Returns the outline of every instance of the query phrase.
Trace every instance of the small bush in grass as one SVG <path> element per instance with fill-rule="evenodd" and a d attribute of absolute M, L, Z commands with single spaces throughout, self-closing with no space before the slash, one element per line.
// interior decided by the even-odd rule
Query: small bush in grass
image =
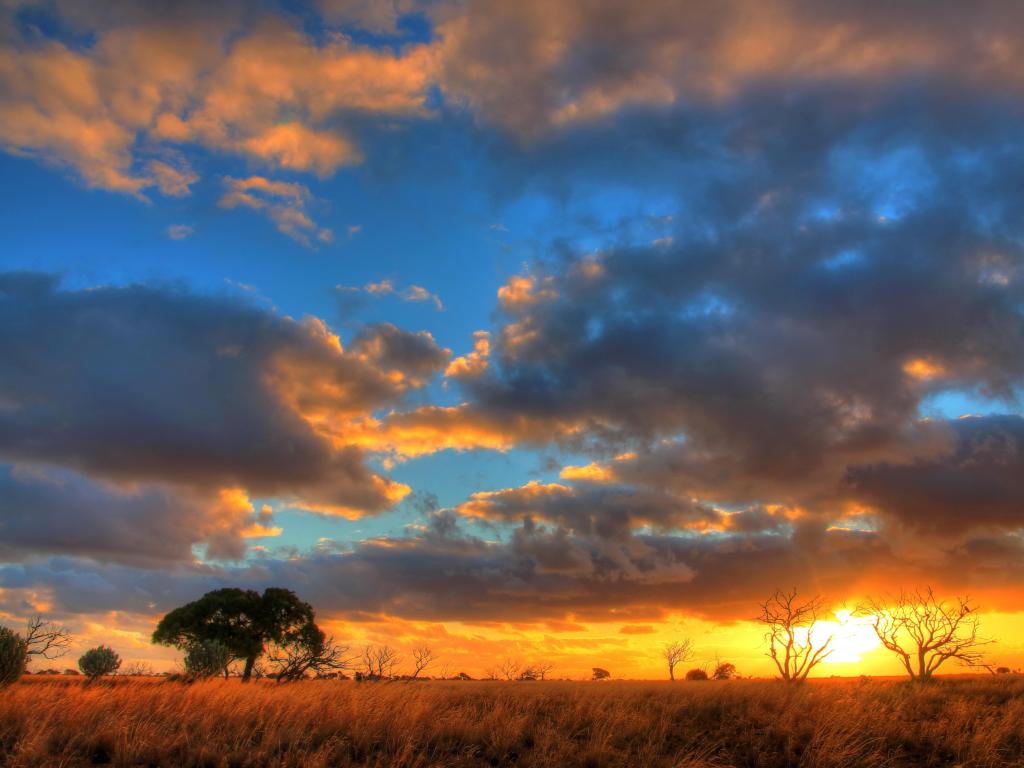
<path fill-rule="evenodd" d="M 25 671 L 27 652 L 27 645 L 24 639 L 9 629 L 0 626 L 0 687 L 11 684 L 17 681 Z"/>
<path fill-rule="evenodd" d="M 203 640 L 192 643 L 187 647 L 184 661 L 186 677 L 200 679 L 213 677 L 224 673 L 231 660 L 230 650 L 221 642 L 214 640 Z"/>
<path fill-rule="evenodd" d="M 707 671 L 702 668 L 695 668 L 688 671 L 685 676 L 685 679 L 689 681 L 705 681 L 709 679 Z"/>
<path fill-rule="evenodd" d="M 729 662 L 719 662 L 716 666 L 712 676 L 714 680 L 727 680 L 737 677 L 737 670 L 735 665 Z"/>
<path fill-rule="evenodd" d="M 118 654 L 111 648 L 104 646 L 98 646 L 87 651 L 78 659 L 78 666 L 82 673 L 91 679 L 112 674 L 120 668 L 121 660 Z"/>

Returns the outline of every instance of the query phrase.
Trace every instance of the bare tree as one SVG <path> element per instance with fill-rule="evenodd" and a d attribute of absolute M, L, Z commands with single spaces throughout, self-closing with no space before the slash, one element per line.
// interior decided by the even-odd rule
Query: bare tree
<path fill-rule="evenodd" d="M 424 645 L 413 650 L 414 673 L 411 678 L 415 679 L 433 663 L 437 660 L 431 648 Z"/>
<path fill-rule="evenodd" d="M 548 660 L 538 660 L 529 667 L 533 672 L 536 678 L 542 681 L 546 680 L 547 675 L 554 669 L 554 664 Z"/>
<path fill-rule="evenodd" d="M 123 665 L 115 674 L 119 676 L 140 677 L 155 677 L 156 673 L 153 667 L 149 663 L 141 661 L 136 661 Z"/>
<path fill-rule="evenodd" d="M 499 664 L 498 671 L 505 680 L 515 680 L 518 676 L 522 665 L 518 661 L 511 658 L 507 658 Z"/>
<path fill-rule="evenodd" d="M 389 678 L 393 676 L 395 667 L 401 661 L 401 657 L 396 650 L 387 645 L 381 646 L 366 645 L 362 653 L 362 662 L 368 678 Z"/>
<path fill-rule="evenodd" d="M 965 666 L 991 669 L 985 662 L 980 648 L 994 641 L 979 636 L 979 620 L 976 606 L 972 606 L 968 597 L 959 597 L 952 601 L 937 599 L 931 587 L 911 592 L 903 591 L 895 598 L 887 600 L 877 599 L 871 601 L 868 608 L 876 634 L 884 647 L 895 654 L 913 680 L 928 681 L 947 660 L 953 659 Z"/>
<path fill-rule="evenodd" d="M 312 673 L 317 677 L 333 676 L 351 666 L 352 660 L 345 657 L 349 650 L 347 646 L 337 645 L 332 637 L 326 637 L 321 630 L 310 630 L 306 635 L 289 642 L 273 646 L 268 653 L 267 660 L 272 666 L 271 676 L 275 677 L 278 683 L 303 679 L 308 673 Z"/>
<path fill-rule="evenodd" d="M 662 648 L 662 654 L 667 663 L 670 680 L 675 681 L 674 670 L 678 664 L 691 659 L 693 655 L 691 639 L 678 640 L 667 644 Z"/>
<path fill-rule="evenodd" d="M 502 675 L 499 665 L 493 665 L 484 670 L 484 679 L 489 680 L 499 680 Z"/>
<path fill-rule="evenodd" d="M 40 656 L 49 660 L 55 659 L 63 656 L 69 651 L 72 640 L 72 636 L 66 627 L 44 619 L 38 615 L 27 621 L 25 636 L 25 640 L 27 647 L 27 656 Z"/>
<path fill-rule="evenodd" d="M 769 646 L 767 654 L 774 662 L 782 678 L 788 682 L 799 682 L 805 679 L 813 668 L 822 662 L 831 652 L 830 645 L 833 638 L 831 634 L 824 638 L 815 636 L 815 625 L 820 617 L 826 613 L 826 605 L 820 595 L 805 601 L 799 599 L 796 588 L 789 592 L 777 591 L 760 605 L 760 614 L 755 619 L 767 627 L 765 639 Z"/>

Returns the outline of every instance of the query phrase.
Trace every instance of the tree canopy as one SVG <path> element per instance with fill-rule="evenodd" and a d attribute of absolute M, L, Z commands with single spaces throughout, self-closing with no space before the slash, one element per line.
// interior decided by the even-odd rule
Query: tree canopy
<path fill-rule="evenodd" d="M 310 605 L 300 600 L 292 591 L 281 588 L 268 588 L 261 594 L 255 591 L 236 588 L 224 588 L 207 593 L 197 600 L 175 609 L 163 617 L 153 634 L 153 642 L 185 649 L 191 644 L 206 641 L 215 641 L 226 647 L 234 659 L 245 659 L 243 682 L 250 679 L 255 662 L 264 653 L 268 643 L 281 644 L 292 642 L 308 636 L 316 629 L 314 611 Z"/>

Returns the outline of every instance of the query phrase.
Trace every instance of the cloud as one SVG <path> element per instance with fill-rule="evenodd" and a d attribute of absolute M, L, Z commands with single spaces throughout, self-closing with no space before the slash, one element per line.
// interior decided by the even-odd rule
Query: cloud
<path fill-rule="evenodd" d="M 273 585 L 298 589 L 325 616 L 338 618 L 397 617 L 415 621 L 485 621 L 534 623 L 552 621 L 648 623 L 678 612 L 725 621 L 749 619 L 752 605 L 778 584 L 798 585 L 842 600 L 890 585 L 928 578 L 941 589 L 961 589 L 970 582 L 997 607 L 1001 585 L 1021 579 L 1019 539 L 980 539 L 922 560 L 894 554 L 879 535 L 830 530 L 815 537 L 791 538 L 768 534 L 723 537 L 643 535 L 628 541 L 608 542 L 524 522 L 506 542 L 484 541 L 434 516 L 416 536 L 367 540 L 343 547 L 343 551 L 318 550 L 284 559 L 267 556 L 241 565 L 183 565 L 167 573 L 114 565 L 100 569 L 81 559 L 59 558 L 0 566 L 0 589 L 51 589 L 62 607 L 79 613 L 112 610 L 150 614 L 163 612 L 208 590 L 227 585 L 254 587 Z M 969 556 L 984 550 L 991 559 L 982 562 Z M 995 580 L 985 577 L 993 567 L 1003 567 Z"/>
<path fill-rule="evenodd" d="M 362 294 L 372 297 L 392 296 L 406 302 L 430 302 L 439 313 L 445 308 L 439 296 L 418 285 L 412 284 L 403 289 L 396 288 L 390 279 L 383 279 L 377 282 L 368 283 L 361 288 L 352 286 L 338 285 L 334 288 L 343 298 L 343 302 L 350 303 L 350 296 L 354 294 Z M 351 237 L 353 228 L 349 227 L 349 232 Z M 360 228 L 356 227 L 356 233 Z"/>
<path fill-rule="evenodd" d="M 1016 32 L 1024 23 L 1019 7 L 998 1 L 977 4 L 968 9 L 954 3 L 929 4 L 924 18 L 921 6 L 833 1 L 811 4 L 790 0 L 753 7 L 739 0 L 682 7 L 670 0 L 644 0 L 627 6 L 610 0 L 551 4 L 538 0 L 509 4 L 494 0 L 476 0 L 452 12 L 442 7 L 436 14 L 442 46 L 439 80 L 446 95 L 517 135 L 534 138 L 550 131 L 601 120 L 628 109 L 664 109 L 686 104 L 722 105 L 741 97 L 749 89 L 780 86 L 794 88 L 842 82 L 881 91 L 903 81 L 932 77 L 947 82 L 952 87 L 1020 90 L 1021 50 Z"/>
<path fill-rule="evenodd" d="M 306 208 L 311 200 L 309 189 L 302 184 L 271 180 L 260 176 L 252 176 L 247 178 L 224 177 L 225 192 L 218 202 L 221 207 L 231 209 L 241 206 L 262 212 L 270 218 L 278 230 L 308 247 L 315 241 L 329 243 L 334 239 L 332 230 L 320 227 L 307 215 Z"/>
<path fill-rule="evenodd" d="M 32 467 L 4 465 L 0 467 L 0 557 L 9 562 L 20 561 L 41 554 L 59 554 L 88 557 L 101 562 L 118 562 L 139 567 L 163 567 L 193 561 L 195 545 L 204 545 L 207 558 L 240 559 L 245 551 L 244 538 L 255 532 L 254 510 L 243 492 L 233 489 L 197 493 L 160 485 L 119 485 L 93 481 L 71 471 L 53 467 Z M 267 529 L 260 534 L 273 533 Z"/>
<path fill-rule="evenodd" d="M 920 456 L 903 462 L 887 462 L 849 467 L 845 478 L 856 498 L 917 531 L 961 534 L 972 529 L 989 527 L 995 530 L 1017 530 L 1024 526 L 1024 491 L 1019 480 L 1024 472 L 1024 416 L 970 417 L 950 422 L 942 427 L 948 432 L 949 451 L 940 454 Z"/>
<path fill-rule="evenodd" d="M 459 379 L 468 414 L 482 423 L 536 424 L 531 442 L 549 441 L 602 458 L 592 469 L 621 484 L 668 490 L 715 505 L 783 504 L 833 518 L 859 502 L 844 479 L 852 467 L 929 462 L 949 447 L 939 424 L 921 419 L 929 397 L 947 391 L 983 391 L 1014 409 L 1013 394 L 1024 380 L 1022 304 L 1020 207 L 1007 193 L 1024 175 L 1024 146 L 1013 136 L 1020 114 L 984 103 L 951 110 L 933 93 L 875 101 L 872 113 L 836 110 L 834 94 L 811 90 L 780 111 L 772 93 L 736 109 L 678 115 L 685 140 L 698 135 L 714 149 L 713 156 L 676 158 L 676 138 L 661 134 L 661 119 L 635 120 L 619 126 L 665 162 L 654 188 L 682 174 L 688 183 L 678 194 L 671 245 L 627 238 L 598 252 L 557 243 L 552 257 L 511 278 L 498 293 L 499 323 L 491 333 L 484 373 Z M 597 148 L 584 141 L 573 162 L 587 166 Z M 575 170 L 571 165 L 551 170 L 556 179 Z M 915 116 L 915 131 L 904 131 L 908 111 Z M 565 159 L 573 156 L 569 145 L 558 145 Z"/>
<path fill-rule="evenodd" d="M 168 237 L 173 240 L 182 240 L 192 236 L 196 232 L 192 226 L 184 224 L 174 224 L 168 226 L 166 232 Z"/>
<path fill-rule="evenodd" d="M 474 349 L 465 355 L 453 359 L 445 371 L 445 376 L 453 378 L 471 378 L 482 375 L 486 370 L 490 353 L 491 343 L 490 333 L 486 331 L 477 331 L 473 333 L 474 341 Z"/>
<path fill-rule="evenodd" d="M 319 43 L 268 12 L 245 13 L 237 3 L 215 8 L 184 4 L 174 9 L 108 13 L 63 7 L 65 23 L 90 42 L 77 48 L 16 22 L 12 11 L 3 12 L 11 31 L 0 40 L 0 143 L 6 151 L 34 156 L 72 169 L 87 186 L 142 196 L 150 186 L 171 197 L 184 195 L 197 178 L 184 162 L 167 162 L 167 149 L 193 144 L 250 158 L 266 167 L 331 175 L 338 167 L 360 162 L 360 155 L 344 124 L 346 118 L 377 115 L 395 117 L 423 115 L 433 56 L 428 46 L 412 45 L 393 53 L 354 44 L 348 37 L 331 36 Z"/>
<path fill-rule="evenodd" d="M 380 407 L 400 405 L 405 394 L 445 368 L 447 356 L 427 334 L 406 334 L 393 326 L 370 328 L 357 337 L 350 352 L 320 320 L 295 321 L 235 300 L 142 286 L 65 291 L 49 276 L 8 274 L 0 278 L 0 319 L 12 330 L 0 343 L 0 456 L 13 463 L 57 465 L 108 482 L 164 483 L 209 492 L 218 488 L 239 487 L 254 495 L 276 496 L 317 511 L 353 516 L 386 510 L 408 493 L 408 488 L 368 469 L 363 451 L 344 437 L 347 423 L 358 435 L 358 423 Z"/>

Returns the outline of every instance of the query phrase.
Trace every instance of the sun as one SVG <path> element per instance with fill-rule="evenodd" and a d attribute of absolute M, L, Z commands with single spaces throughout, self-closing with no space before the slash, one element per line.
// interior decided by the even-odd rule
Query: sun
<path fill-rule="evenodd" d="M 880 643 L 872 625 L 872 616 L 856 615 L 851 610 L 841 609 L 834 612 L 835 620 L 817 621 L 812 629 L 815 639 L 821 641 L 831 635 L 832 639 L 830 644 L 831 652 L 824 661 L 827 663 L 861 663 L 863 655 L 879 647 Z"/>

